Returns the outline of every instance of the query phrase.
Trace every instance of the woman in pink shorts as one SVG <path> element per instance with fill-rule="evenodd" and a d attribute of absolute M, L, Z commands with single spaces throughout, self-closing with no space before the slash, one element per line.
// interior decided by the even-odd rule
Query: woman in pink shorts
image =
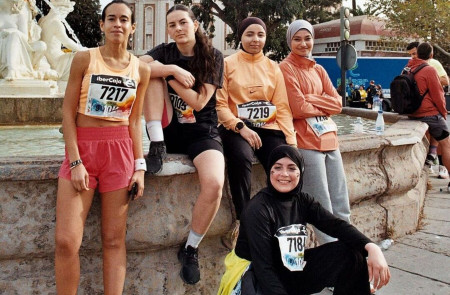
<path fill-rule="evenodd" d="M 129 200 L 129 192 L 135 183 L 137 187 L 136 198 L 142 197 L 144 186 L 145 161 L 143 158 L 141 120 L 143 97 L 147 87 L 150 75 L 150 68 L 127 51 L 128 38 L 135 30 L 134 16 L 127 2 L 120 0 L 114 0 L 103 9 L 100 26 L 105 38 L 105 45 L 100 47 L 77 53 L 73 61 L 63 104 L 63 127 L 66 146 L 66 156 L 59 173 L 56 213 L 55 248 L 55 269 L 57 294 L 76 294 L 80 277 L 79 249 L 82 241 L 84 224 L 93 200 L 95 190 L 97 187 L 101 198 L 101 231 L 103 254 L 103 272 L 104 294 L 122 294 L 126 270 L 126 251 L 125 244 L 127 215 Z"/>

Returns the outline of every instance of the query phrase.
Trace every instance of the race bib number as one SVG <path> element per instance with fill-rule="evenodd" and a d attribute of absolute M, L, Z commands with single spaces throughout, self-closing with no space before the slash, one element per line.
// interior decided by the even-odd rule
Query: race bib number
<path fill-rule="evenodd" d="M 86 115 L 105 117 L 123 118 L 127 119 L 131 113 L 132 108 L 136 97 L 137 84 L 135 80 L 125 77 L 120 76 L 98 75 L 92 75 L 90 81 L 85 112 Z"/>
<path fill-rule="evenodd" d="M 241 120 L 245 122 L 250 123 L 251 126 L 256 127 L 261 127 L 266 126 L 272 124 L 276 121 L 276 113 L 277 111 L 276 106 L 267 101 L 253 101 L 243 104 L 237 105 L 238 116 Z"/>
<path fill-rule="evenodd" d="M 194 113 L 194 109 L 184 102 L 181 98 L 181 97 L 176 94 L 170 93 L 169 95 L 173 108 L 175 111 L 177 118 L 178 122 L 182 124 L 189 123 L 196 123 L 196 119 Z"/>
<path fill-rule="evenodd" d="M 337 126 L 333 120 L 330 117 L 326 116 L 318 116 L 316 117 L 311 117 L 306 119 L 307 122 L 317 136 L 319 137 L 324 134 L 330 132 L 337 131 Z"/>
<path fill-rule="evenodd" d="M 306 227 L 301 224 L 295 224 L 288 226 L 282 227 L 276 231 L 275 237 L 278 239 L 283 265 L 291 271 L 302 271 L 306 263 L 304 260 L 304 254 L 306 242 L 307 234 Z"/>

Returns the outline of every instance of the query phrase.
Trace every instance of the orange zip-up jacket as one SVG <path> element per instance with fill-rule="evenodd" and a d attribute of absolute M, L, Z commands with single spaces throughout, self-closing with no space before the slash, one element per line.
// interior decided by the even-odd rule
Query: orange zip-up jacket
<path fill-rule="evenodd" d="M 291 109 L 294 120 L 294 127 L 296 131 L 297 144 L 298 148 L 322 151 L 329 151 L 338 149 L 338 140 L 336 132 L 329 132 L 318 137 L 306 121 L 306 118 L 318 116 L 329 116 L 340 113 L 342 109 L 342 104 L 341 97 L 335 89 L 324 68 L 312 60 L 290 53 L 280 64 L 280 68 L 283 73 Z"/>
<path fill-rule="evenodd" d="M 226 129 L 235 130 L 236 124 L 241 121 L 237 116 L 237 105 L 253 101 L 261 100 L 270 102 L 277 107 L 276 118 L 276 123 L 262 127 L 268 129 L 281 130 L 285 135 L 287 144 L 294 145 L 296 144 L 292 115 L 290 109 L 283 76 L 277 63 L 264 56 L 262 52 L 254 55 L 244 52 L 242 50 L 224 59 L 224 81 L 221 89 L 217 90 L 217 110 L 219 123 L 223 125 Z"/>

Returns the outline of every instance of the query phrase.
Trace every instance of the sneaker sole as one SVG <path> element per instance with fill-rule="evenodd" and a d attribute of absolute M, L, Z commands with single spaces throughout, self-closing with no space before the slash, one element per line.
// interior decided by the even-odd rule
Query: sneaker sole
<path fill-rule="evenodd" d="M 183 276 L 182 269 L 181 269 L 179 273 L 180 277 L 184 283 L 191 285 L 194 285 L 200 281 L 200 278 L 198 281 L 194 282 L 190 282 L 186 280 Z"/>

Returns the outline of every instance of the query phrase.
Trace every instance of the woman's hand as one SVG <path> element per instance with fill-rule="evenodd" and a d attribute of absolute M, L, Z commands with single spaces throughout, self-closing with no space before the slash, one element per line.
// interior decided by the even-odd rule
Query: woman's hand
<path fill-rule="evenodd" d="M 188 71 L 185 70 L 180 67 L 177 66 L 176 69 L 173 74 L 174 78 L 181 84 L 185 87 L 187 88 L 191 88 L 193 87 L 195 83 L 195 79 L 193 75 Z"/>
<path fill-rule="evenodd" d="M 82 164 L 77 165 L 79 166 L 74 167 L 71 171 L 71 180 L 72 184 L 76 191 L 80 192 L 83 190 L 89 190 L 89 175 L 84 165 Z"/>
<path fill-rule="evenodd" d="M 258 149 L 262 146 L 262 142 L 261 139 L 257 133 L 246 126 L 244 126 L 239 132 L 242 137 L 246 140 L 253 149 Z"/>
<path fill-rule="evenodd" d="M 128 186 L 128 191 L 130 191 L 132 187 L 133 183 L 137 183 L 138 187 L 138 190 L 135 200 L 143 196 L 144 186 L 144 175 L 145 171 L 141 170 L 137 170 L 139 171 L 135 171 L 130 181 L 129 188 Z"/>
<path fill-rule="evenodd" d="M 388 265 L 382 252 L 380 248 L 376 244 L 372 243 L 367 243 L 365 248 L 368 252 L 368 261 L 367 259 L 369 278 L 369 282 L 372 282 L 375 290 L 379 289 L 386 285 L 389 281 L 391 276 Z"/>

